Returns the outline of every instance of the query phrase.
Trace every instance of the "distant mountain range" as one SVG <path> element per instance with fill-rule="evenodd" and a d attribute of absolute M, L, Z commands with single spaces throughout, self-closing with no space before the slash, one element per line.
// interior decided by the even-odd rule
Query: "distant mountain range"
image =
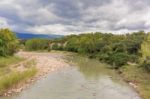
<path fill-rule="evenodd" d="M 25 39 L 38 38 L 42 38 L 51 39 L 63 37 L 63 35 L 47 34 L 42 34 L 28 33 L 16 33 L 17 38 L 21 39 Z"/>

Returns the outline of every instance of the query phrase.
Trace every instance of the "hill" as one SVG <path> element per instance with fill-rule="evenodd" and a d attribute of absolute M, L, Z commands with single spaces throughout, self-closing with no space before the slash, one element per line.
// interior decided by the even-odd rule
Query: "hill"
<path fill-rule="evenodd" d="M 21 39 L 25 39 L 38 38 L 42 38 L 51 39 L 63 37 L 63 35 L 47 34 L 42 34 L 28 33 L 16 33 L 17 38 Z"/>

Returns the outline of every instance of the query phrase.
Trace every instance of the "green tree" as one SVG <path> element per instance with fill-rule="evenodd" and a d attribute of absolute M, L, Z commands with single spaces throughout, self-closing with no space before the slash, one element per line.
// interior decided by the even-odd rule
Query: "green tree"
<path fill-rule="evenodd" d="M 35 39 L 30 39 L 25 42 L 25 46 L 26 50 L 32 51 L 41 50 L 48 50 L 49 46 L 49 40 L 43 39 L 33 38 Z"/>
<path fill-rule="evenodd" d="M 12 55 L 17 51 L 18 45 L 18 41 L 15 35 L 16 34 L 11 31 L 12 30 L 6 29 L 0 29 L 0 56 L 3 56 Z"/>
<path fill-rule="evenodd" d="M 150 71 L 150 32 L 147 37 L 143 42 L 141 45 L 141 50 L 142 56 L 141 61 L 142 65 L 140 65 L 146 69 L 146 70 Z"/>

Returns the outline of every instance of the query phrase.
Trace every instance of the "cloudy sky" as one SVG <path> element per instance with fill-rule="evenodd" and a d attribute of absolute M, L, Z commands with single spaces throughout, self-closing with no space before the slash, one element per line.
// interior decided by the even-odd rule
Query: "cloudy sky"
<path fill-rule="evenodd" d="M 0 28 L 4 28 L 8 27 L 17 32 L 28 32 L 44 34 L 48 33 L 59 34 L 65 34 L 63 35 L 74 33 L 78 34 L 79 33 L 95 31 L 109 32 L 118 33 L 122 33 L 141 30 L 150 31 L 150 0 L 0 0 Z"/>

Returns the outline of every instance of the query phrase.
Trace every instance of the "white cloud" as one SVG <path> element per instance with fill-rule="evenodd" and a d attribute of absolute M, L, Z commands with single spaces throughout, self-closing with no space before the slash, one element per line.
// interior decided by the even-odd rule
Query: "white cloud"
<path fill-rule="evenodd" d="M 58 34 L 62 32 L 63 30 L 63 32 L 67 30 L 66 29 L 63 25 L 59 24 L 56 24 L 52 25 L 46 25 L 36 26 L 29 28 L 28 27 L 28 31 L 36 33 L 54 33 Z"/>
<path fill-rule="evenodd" d="M 27 32 L 42 33 L 46 33 L 65 34 L 85 32 L 96 31 L 108 32 L 121 33 L 133 31 L 143 30 L 147 31 L 150 30 L 150 8 L 149 6 L 150 2 L 147 0 L 113 0 L 70 0 L 17 0 L 1 0 L 0 5 L 0 27 L 9 27 L 13 29 L 14 31 L 21 32 L 25 31 Z"/>

